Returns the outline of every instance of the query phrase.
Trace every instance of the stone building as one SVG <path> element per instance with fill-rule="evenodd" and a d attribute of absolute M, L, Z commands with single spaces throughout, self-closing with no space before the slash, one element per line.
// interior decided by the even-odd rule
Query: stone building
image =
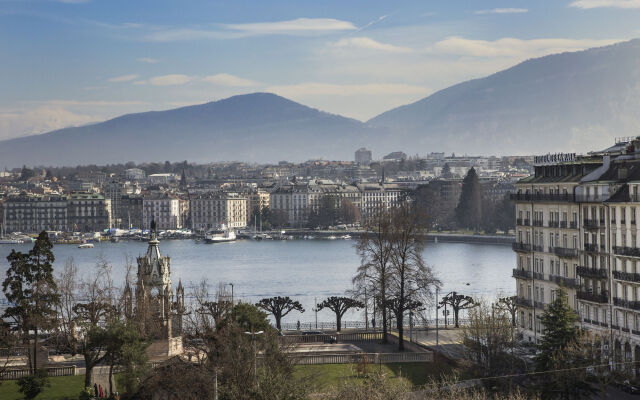
<path fill-rule="evenodd" d="M 21 194 L 16 196 L 10 196 L 5 199 L 2 209 L 3 231 L 7 233 L 15 232 L 34 233 L 44 230 L 61 231 L 66 231 L 68 227 L 67 218 L 67 201 L 66 197 L 58 195 L 43 195 Z"/>
<path fill-rule="evenodd" d="M 85 232 L 95 232 L 111 227 L 111 201 L 100 194 L 92 193 L 73 193 L 67 197 L 67 210 L 68 226 L 70 230 Z"/>
<path fill-rule="evenodd" d="M 219 228 L 224 223 L 228 228 L 241 229 L 246 228 L 248 223 L 247 206 L 247 198 L 236 194 L 228 193 L 211 193 L 194 196 L 190 200 L 190 212 L 192 229 L 202 231 Z"/>
<path fill-rule="evenodd" d="M 179 198 L 179 197 L 169 193 L 152 193 L 143 197 L 143 227 L 146 229 L 150 224 L 152 220 L 156 222 L 158 229 L 165 230 L 173 230 L 183 228 L 183 213 L 184 207 L 180 203 L 185 201 Z"/>

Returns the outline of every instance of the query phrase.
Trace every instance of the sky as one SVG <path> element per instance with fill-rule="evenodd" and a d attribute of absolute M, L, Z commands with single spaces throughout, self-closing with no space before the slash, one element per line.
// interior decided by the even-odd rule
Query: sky
<path fill-rule="evenodd" d="M 318 109 L 365 121 L 385 111 L 420 99 L 456 83 L 486 76 L 533 57 L 568 51 L 576 51 L 640 37 L 640 0 L 468 0 L 464 1 L 288 0 L 228 0 L 0 0 L 0 140 L 100 121 L 127 113 L 173 108 L 223 99 L 233 95 L 269 91 Z"/>

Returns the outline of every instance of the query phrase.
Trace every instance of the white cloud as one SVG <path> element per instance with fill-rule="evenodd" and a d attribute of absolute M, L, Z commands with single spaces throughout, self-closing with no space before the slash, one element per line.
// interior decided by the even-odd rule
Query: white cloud
<path fill-rule="evenodd" d="M 378 51 L 396 53 L 408 53 L 412 51 L 412 49 L 407 47 L 393 45 L 379 42 L 373 39 L 366 37 L 354 37 L 350 38 L 345 38 L 341 39 L 330 45 L 337 48 L 358 48 Z"/>
<path fill-rule="evenodd" d="M 145 38 L 146 40 L 164 42 L 205 39 L 230 39 L 254 36 L 271 35 L 291 35 L 300 36 L 326 34 L 336 32 L 355 30 L 357 29 L 351 22 L 334 19 L 322 18 L 299 18 L 293 20 L 270 22 L 249 23 L 239 24 L 219 24 L 217 29 L 193 28 L 158 29 L 148 34 Z"/>
<path fill-rule="evenodd" d="M 640 8 L 640 0 L 577 0 L 572 2 L 569 6 L 571 7 L 583 9 L 604 8 L 616 8 L 629 9 Z"/>
<path fill-rule="evenodd" d="M 72 126 L 76 126 L 99 121 L 100 117 L 93 116 L 75 113 L 60 107 L 43 106 L 28 110 L 0 110 L 0 140 L 41 133 Z"/>
<path fill-rule="evenodd" d="M 273 92 L 286 97 L 312 96 L 323 96 L 327 95 L 338 96 L 373 95 L 405 95 L 412 94 L 427 95 L 433 92 L 431 89 L 423 87 L 404 84 L 377 83 L 361 84 L 336 84 L 313 82 L 299 83 L 301 84 L 272 86 L 267 88 L 266 91 Z"/>
<path fill-rule="evenodd" d="M 50 100 L 33 102 L 50 106 L 77 106 L 100 107 L 117 107 L 121 106 L 142 105 L 147 103 L 143 101 L 129 100 L 118 100 L 114 101 L 100 100 L 73 100 L 55 99 Z"/>
<path fill-rule="evenodd" d="M 139 62 L 151 64 L 159 62 L 159 60 L 154 58 L 146 57 L 142 57 L 137 59 L 138 63 Z"/>
<path fill-rule="evenodd" d="M 185 84 L 191 81 L 192 77 L 186 75 L 180 74 L 167 74 L 169 75 L 158 76 L 150 78 L 147 82 L 152 85 L 157 86 L 162 86 L 181 85 Z"/>
<path fill-rule="evenodd" d="M 616 39 L 606 40 L 574 39 L 569 39 L 555 38 L 524 40 L 513 38 L 502 38 L 494 41 L 476 40 L 459 37 L 451 37 L 436 43 L 431 50 L 438 53 L 478 57 L 533 57 L 562 52 L 583 50 L 588 48 L 608 45 L 620 41 Z"/>
<path fill-rule="evenodd" d="M 323 18 L 299 18 L 293 20 L 270 22 L 235 24 L 223 24 L 222 26 L 227 29 L 244 32 L 253 35 L 286 34 L 290 34 L 294 35 L 306 33 L 325 32 L 352 30 L 358 29 L 350 22 L 335 19 Z"/>
<path fill-rule="evenodd" d="M 257 83 L 251 80 L 238 77 L 230 74 L 224 73 L 219 73 L 221 74 L 212 75 L 204 77 L 202 80 L 206 82 L 211 83 L 222 86 L 238 87 L 242 87 L 255 86 Z"/>
<path fill-rule="evenodd" d="M 140 76 L 136 74 L 128 74 L 130 75 L 124 75 L 110 78 L 110 79 L 107 80 L 110 82 L 126 82 L 134 80 L 138 78 Z"/>
<path fill-rule="evenodd" d="M 526 13 L 530 10 L 522 8 L 493 8 L 495 9 L 485 10 L 481 10 L 475 11 L 475 14 L 500 14 L 521 13 Z"/>

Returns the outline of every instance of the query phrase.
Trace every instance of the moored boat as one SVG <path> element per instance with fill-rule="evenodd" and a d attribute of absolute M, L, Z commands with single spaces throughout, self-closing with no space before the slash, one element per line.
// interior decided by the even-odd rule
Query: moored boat
<path fill-rule="evenodd" d="M 204 238 L 206 243 L 217 243 L 235 241 L 236 239 L 236 235 L 234 230 L 227 228 L 223 223 L 219 229 L 210 230 L 206 233 Z"/>

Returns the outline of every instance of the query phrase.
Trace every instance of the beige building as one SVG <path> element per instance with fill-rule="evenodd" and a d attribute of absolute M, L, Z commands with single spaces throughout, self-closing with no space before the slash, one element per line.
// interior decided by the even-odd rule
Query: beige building
<path fill-rule="evenodd" d="M 166 193 L 153 193 L 143 197 L 142 217 L 143 229 L 149 229 L 154 219 L 158 230 L 173 230 L 183 228 L 183 214 L 184 206 L 181 206 L 182 199 L 172 194 Z"/>
<path fill-rule="evenodd" d="M 204 231 L 211 229 L 218 229 L 223 223 L 229 228 L 242 229 L 247 227 L 248 219 L 247 211 L 248 201 L 246 197 L 231 193 L 212 193 L 195 196 L 190 199 L 190 205 L 191 225 L 193 230 Z"/>
<path fill-rule="evenodd" d="M 100 194 L 90 193 L 73 193 L 67 197 L 67 208 L 68 228 L 73 231 L 90 232 L 95 232 L 112 227 L 111 214 L 111 203 L 109 199 Z"/>

